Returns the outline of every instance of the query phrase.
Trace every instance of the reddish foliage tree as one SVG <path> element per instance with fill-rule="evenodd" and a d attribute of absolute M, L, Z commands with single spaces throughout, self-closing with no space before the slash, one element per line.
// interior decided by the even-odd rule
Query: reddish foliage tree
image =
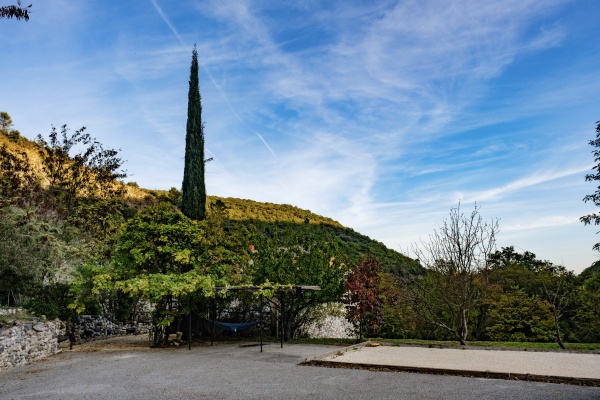
<path fill-rule="evenodd" d="M 347 306 L 347 318 L 359 328 L 359 337 L 362 341 L 362 336 L 363 326 L 370 330 L 369 331 L 374 332 L 378 331 L 382 323 L 383 305 L 380 294 L 381 289 L 380 280 L 381 266 L 373 257 L 366 257 L 361 262 L 348 277 L 345 286 L 346 297 L 344 298 L 344 302 Z"/>

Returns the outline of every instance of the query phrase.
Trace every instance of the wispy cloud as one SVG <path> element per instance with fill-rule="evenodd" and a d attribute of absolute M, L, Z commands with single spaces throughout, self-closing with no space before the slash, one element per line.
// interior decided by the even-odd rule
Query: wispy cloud
<path fill-rule="evenodd" d="M 592 168 L 590 164 L 584 168 L 571 168 L 564 170 L 539 172 L 535 174 L 524 177 L 499 187 L 479 192 L 471 193 L 465 196 L 465 200 L 469 202 L 476 201 L 497 200 L 510 193 L 511 193 L 555 180 L 561 178 L 573 175 L 581 175 Z"/>
<path fill-rule="evenodd" d="M 207 150 L 216 160 L 208 165 L 207 184 L 210 193 L 298 205 L 334 218 L 395 248 L 429 233 L 459 199 L 466 203 L 480 202 L 486 215 L 502 218 L 506 236 L 524 248 L 543 232 L 570 232 L 555 249 L 578 249 L 589 258 L 589 251 L 576 241 L 575 224 L 565 221 L 590 209 L 580 199 L 593 189 L 582 180 L 591 159 L 586 143 L 593 134 L 600 78 L 597 66 L 598 8 L 564 0 L 507 0 L 500 2 L 425 0 L 421 1 L 329 2 L 271 2 L 226 0 L 181 4 L 142 0 L 101 4 L 49 1 L 36 8 L 37 17 L 25 25 L 0 25 L 4 57 L 11 62 L 0 65 L 6 107 L 23 134 L 44 132 L 52 124 L 85 125 L 104 142 L 123 150 L 130 172 L 142 186 L 167 188 L 180 186 L 191 46 L 196 41 L 202 67 L 200 74 Z M 66 7 L 67 18 L 55 10 Z"/>

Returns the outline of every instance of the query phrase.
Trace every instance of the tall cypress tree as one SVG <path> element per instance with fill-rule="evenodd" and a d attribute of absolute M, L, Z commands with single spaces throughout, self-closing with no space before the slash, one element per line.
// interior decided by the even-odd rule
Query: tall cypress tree
<path fill-rule="evenodd" d="M 204 220 L 206 216 L 205 162 L 204 159 L 204 127 L 201 116 L 202 110 L 198 74 L 198 55 L 195 45 L 192 54 L 192 61 L 190 74 L 188 98 L 188 111 L 186 135 L 186 141 L 184 175 L 182 186 L 182 204 L 181 208 L 184 215 L 195 220 Z"/>

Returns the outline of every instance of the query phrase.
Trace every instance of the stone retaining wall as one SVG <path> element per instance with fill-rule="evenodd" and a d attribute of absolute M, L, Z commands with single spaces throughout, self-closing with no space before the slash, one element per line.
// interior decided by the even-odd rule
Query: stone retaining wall
<path fill-rule="evenodd" d="M 95 315 L 79 315 L 76 320 L 76 324 L 74 328 L 74 339 L 76 344 L 92 340 L 96 340 L 118 335 L 133 334 L 146 334 L 151 330 L 151 325 L 142 323 L 132 324 L 115 323 L 103 316 Z"/>
<path fill-rule="evenodd" d="M 12 367 L 29 363 L 61 352 L 61 349 L 58 343 L 58 338 L 65 334 L 65 324 L 59 321 L 42 323 L 38 322 L 34 323 L 28 323 L 7 328 L 0 329 L 0 371 Z"/>
<path fill-rule="evenodd" d="M 13 367 L 26 364 L 61 352 L 60 341 L 68 341 L 69 333 L 66 322 L 56 321 L 43 323 L 35 322 L 21 323 L 11 327 L 0 327 L 0 371 Z M 74 328 L 74 344 L 78 344 L 92 340 L 102 339 L 112 336 L 131 334 L 146 334 L 151 330 L 151 325 L 142 323 L 130 324 L 114 323 L 102 316 L 90 315 L 82 315 L 77 317 Z M 15 314 L 4 311 L 6 315 Z"/>

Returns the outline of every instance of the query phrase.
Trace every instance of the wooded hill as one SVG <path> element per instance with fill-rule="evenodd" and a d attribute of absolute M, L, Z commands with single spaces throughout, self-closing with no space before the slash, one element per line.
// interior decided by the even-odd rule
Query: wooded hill
<path fill-rule="evenodd" d="M 320 225 L 334 232 L 337 237 L 348 246 L 348 255 L 352 257 L 362 255 L 372 255 L 380 260 L 385 271 L 401 274 L 408 272 L 414 273 L 421 269 L 417 262 L 392 249 L 387 248 L 384 244 L 374 240 L 351 229 L 330 218 L 318 215 L 298 207 L 286 204 L 265 203 L 247 199 L 227 198 L 209 195 L 207 198 L 208 208 L 222 208 L 227 219 L 248 224 L 254 224 L 266 230 L 271 223 L 291 230 L 297 224 Z M 124 190 L 122 199 L 132 208 L 139 209 L 160 201 L 167 201 L 178 207 L 182 193 L 176 188 L 169 190 L 160 190 L 140 188 L 135 182 L 125 184 L 114 182 Z M 40 145 L 20 135 L 12 135 L 4 133 L 0 135 L 0 147 L 5 146 L 7 150 L 15 154 L 25 154 L 31 165 L 33 174 L 39 178 L 42 177 L 43 186 L 47 186 L 47 179 L 43 179 L 44 175 L 44 168 L 40 153 Z"/>
<path fill-rule="evenodd" d="M 54 303 L 54 299 L 82 274 L 81 268 L 91 263 L 105 265 L 110 263 L 119 240 L 119 236 L 125 224 L 146 208 L 165 201 L 177 209 L 181 199 L 181 192 L 175 188 L 167 191 L 139 188 L 135 182 L 125 183 L 118 180 L 121 162 L 116 153 L 105 149 L 91 137 L 85 137 L 81 130 L 73 133 L 63 126 L 60 133 L 53 129 L 49 139 L 40 136 L 36 141 L 29 140 L 16 131 L 5 129 L 0 131 L 0 212 L 3 261 L 0 261 L 0 273 L 4 278 L 0 284 L 0 304 L 28 303 L 41 306 Z M 260 232 L 265 236 L 304 236 L 331 242 L 334 237 L 336 249 L 350 262 L 356 263 L 363 257 L 370 256 L 379 259 L 383 270 L 399 276 L 422 271 L 417 262 L 331 219 L 294 206 L 257 202 L 253 200 L 208 196 L 207 207 L 209 214 L 218 214 L 223 220 L 227 232 L 241 240 L 251 240 L 248 232 Z M 46 292 L 49 282 L 59 285 L 67 285 L 54 293 Z M 65 304 L 56 305 L 56 312 L 44 311 L 48 315 L 56 315 L 66 311 Z M 240 238 L 241 231 L 245 232 L 246 239 Z"/>
<path fill-rule="evenodd" d="M 277 285 L 319 285 L 322 291 L 287 296 L 285 337 L 292 337 L 318 305 L 343 300 L 352 305 L 349 319 L 373 333 L 392 338 L 424 338 L 474 340 L 552 341 L 555 336 L 561 346 L 567 341 L 600 342 L 600 276 L 597 263 L 578 276 L 529 252 L 518 253 L 512 246 L 489 252 L 475 264 L 451 259 L 460 251 L 431 258 L 426 270 L 411 259 L 330 219 L 293 206 L 208 196 L 206 220 L 194 221 L 178 211 L 182 193 L 178 189 L 162 190 L 142 189 L 135 182 L 123 183 L 122 162 L 115 151 L 105 148 L 82 129 L 71 133 L 65 126 L 33 142 L 10 129 L 2 112 L 0 126 L 0 305 L 21 305 L 48 318 L 71 318 L 76 312 L 103 313 L 125 322 L 141 300 L 157 305 L 153 318 L 156 327 L 163 327 L 163 338 L 192 303 L 214 295 L 214 286 L 253 285 L 267 291 Z M 470 215 L 451 211 L 457 226 L 486 228 L 477 217 L 477 209 Z M 466 232 L 449 230 L 441 243 L 456 243 Z M 471 269 L 458 270 L 464 264 Z"/>
<path fill-rule="evenodd" d="M 322 228 L 334 234 L 345 245 L 345 254 L 351 258 L 371 255 L 379 260 L 384 271 L 399 275 L 411 274 L 422 272 L 422 267 L 414 260 L 392 249 L 387 248 L 384 244 L 359 233 L 330 218 L 324 217 L 292 205 L 257 202 L 249 199 L 227 198 L 208 195 L 207 200 L 207 209 L 212 210 L 222 210 L 226 219 L 247 226 L 254 226 L 265 232 L 276 227 L 280 229 L 296 229 L 300 226 L 317 227 Z M 152 200 L 168 201 L 177 204 L 180 198 L 180 192 L 173 188 L 169 191 L 141 189 L 152 196 Z"/>

